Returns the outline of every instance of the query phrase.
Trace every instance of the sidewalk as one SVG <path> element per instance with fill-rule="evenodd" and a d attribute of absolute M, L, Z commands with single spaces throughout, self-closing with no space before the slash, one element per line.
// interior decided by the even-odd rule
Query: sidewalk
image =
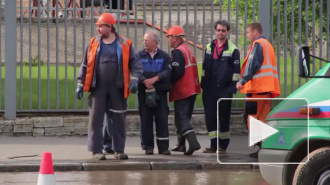
<path fill-rule="evenodd" d="M 238 168 L 245 169 L 253 167 L 251 164 L 240 164 L 243 163 L 250 163 L 257 162 L 257 159 L 251 158 L 247 155 L 257 149 L 248 147 L 248 135 L 236 136 L 231 136 L 231 142 L 227 150 L 227 154 L 218 156 L 221 163 L 217 163 L 217 154 L 206 154 L 202 153 L 203 149 L 209 146 L 209 137 L 204 135 L 197 136 L 202 148 L 194 153 L 192 156 L 186 156 L 178 152 L 174 152 L 169 156 L 159 155 L 157 148 L 154 149 L 155 155 L 145 155 L 140 146 L 140 137 L 127 137 L 125 153 L 129 156 L 128 160 L 116 160 L 113 155 L 107 155 L 107 161 L 93 161 L 91 152 L 87 152 L 87 137 L 38 137 L 24 136 L 16 137 L 12 136 L 8 137 L 4 136 L 0 137 L 0 172 L 15 172 L 38 171 L 43 151 L 50 151 L 52 154 L 55 171 L 90 171 L 113 170 L 176 170 L 199 169 L 209 169 Z M 170 136 L 170 148 L 176 144 L 176 137 Z M 225 163 L 236 163 L 234 164 L 223 164 Z"/>

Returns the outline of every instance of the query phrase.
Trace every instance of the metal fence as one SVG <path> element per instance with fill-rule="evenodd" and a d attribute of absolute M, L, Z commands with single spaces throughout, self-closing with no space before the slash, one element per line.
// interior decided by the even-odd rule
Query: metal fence
<path fill-rule="evenodd" d="M 74 112 L 87 111 L 87 93 L 82 101 L 75 100 L 76 77 L 84 51 L 91 37 L 97 34 L 94 22 L 99 15 L 104 12 L 112 12 L 119 21 L 116 27 L 118 32 L 132 40 L 137 51 L 143 49 L 142 44 L 143 35 L 147 29 L 155 29 L 159 31 L 161 36 L 160 48 L 170 53 L 171 49 L 168 45 L 165 35 L 168 28 L 175 24 L 180 25 L 186 30 L 186 41 L 192 48 L 199 63 L 203 62 L 203 49 L 211 40 L 214 34 L 213 23 L 219 19 L 228 20 L 231 24 L 230 40 L 240 48 L 242 64 L 250 44 L 245 37 L 245 27 L 254 20 L 262 23 L 264 30 L 264 35 L 272 42 L 277 54 L 278 68 L 282 91 L 281 97 L 285 97 L 306 82 L 296 75 L 295 57 L 297 46 L 304 43 L 312 47 L 312 54 L 330 59 L 329 17 L 330 11 L 330 2 L 326 0 L 313 1 L 309 0 L 248 0 L 244 1 L 234 0 L 216 2 L 199 0 L 58 0 L 0 0 L 1 7 L 0 12 L 2 23 L 0 27 L 0 60 L 5 66 L 0 65 L 0 85 L 2 89 L 0 93 L 0 111 L 5 111 L 5 117 L 16 117 L 16 112 Z M 129 99 L 129 110 L 137 110 L 138 105 L 135 96 L 131 95 Z M 322 63 L 314 60 L 312 69 L 314 74 L 322 67 Z M 196 102 L 196 109 L 203 109 L 201 98 L 199 95 Z M 233 101 L 233 109 L 243 108 L 242 102 Z M 244 97 L 239 92 L 235 97 Z"/>

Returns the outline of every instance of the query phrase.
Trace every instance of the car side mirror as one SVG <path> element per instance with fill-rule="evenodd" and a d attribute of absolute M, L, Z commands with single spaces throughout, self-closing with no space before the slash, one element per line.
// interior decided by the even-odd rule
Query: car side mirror
<path fill-rule="evenodd" d="M 303 45 L 302 45 L 298 47 L 298 54 L 297 63 L 298 73 L 299 77 L 309 77 L 310 75 L 310 59 L 309 46 Z"/>

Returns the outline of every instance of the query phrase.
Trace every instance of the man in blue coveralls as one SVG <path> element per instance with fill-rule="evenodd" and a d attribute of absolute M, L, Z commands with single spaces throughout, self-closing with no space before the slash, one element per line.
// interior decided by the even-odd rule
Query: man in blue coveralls
<path fill-rule="evenodd" d="M 171 87 L 171 66 L 170 64 L 171 60 L 169 55 L 164 51 L 158 48 L 157 46 L 160 41 L 160 36 L 155 30 L 145 32 L 143 40 L 143 45 L 144 49 L 138 52 L 139 56 L 140 56 L 143 69 L 143 74 L 138 89 L 139 112 L 141 121 L 141 141 L 142 149 L 145 150 L 145 154 L 149 155 L 154 154 L 154 145 L 153 122 L 155 118 L 156 136 L 156 141 L 158 148 L 158 154 L 170 155 L 169 146 L 169 140 L 168 119 L 169 111 L 167 93 Z"/>
<path fill-rule="evenodd" d="M 240 77 L 240 54 L 238 49 L 231 41 L 227 39 L 230 29 L 230 24 L 224 20 L 220 20 L 216 22 L 214 26 L 216 38 L 206 47 L 203 65 L 203 72 L 201 80 L 201 86 L 203 90 L 202 97 L 205 113 L 205 119 L 207 128 L 211 142 L 210 147 L 205 149 L 203 153 L 225 153 L 230 141 L 230 129 L 229 127 L 231 111 L 231 100 L 221 100 L 219 103 L 219 109 L 217 112 L 217 101 L 221 98 L 232 98 L 233 94 L 236 93 L 236 84 Z M 217 125 L 217 113 L 219 116 L 219 131 Z"/>

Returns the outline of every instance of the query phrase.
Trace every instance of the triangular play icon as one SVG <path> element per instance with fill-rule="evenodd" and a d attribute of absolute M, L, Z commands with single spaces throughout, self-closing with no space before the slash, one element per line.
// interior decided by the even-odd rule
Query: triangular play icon
<path fill-rule="evenodd" d="M 262 140 L 267 138 L 272 135 L 278 132 L 279 131 L 258 120 L 251 116 L 249 116 L 250 133 L 249 134 L 249 146 L 252 146 Z"/>

